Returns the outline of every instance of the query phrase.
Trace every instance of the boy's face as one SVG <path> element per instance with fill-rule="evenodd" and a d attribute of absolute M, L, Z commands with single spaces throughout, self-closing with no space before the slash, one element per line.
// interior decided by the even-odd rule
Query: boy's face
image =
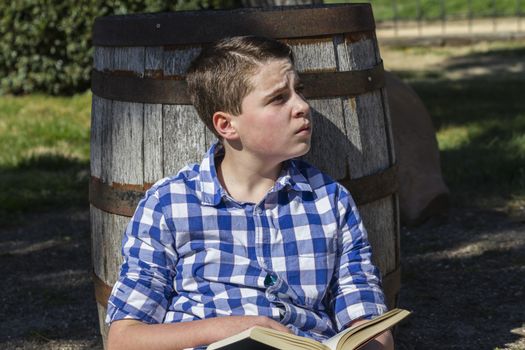
<path fill-rule="evenodd" d="M 282 60 L 272 60 L 262 65 L 257 72 L 250 80 L 253 88 L 251 92 L 245 96 L 242 102 L 242 113 L 232 119 L 241 141 L 243 150 L 255 155 L 260 159 L 276 162 L 281 162 L 285 160 L 303 155 L 309 151 L 312 128 L 309 105 L 302 96 L 301 92 L 302 88 L 297 74 L 291 62 L 286 59 Z"/>

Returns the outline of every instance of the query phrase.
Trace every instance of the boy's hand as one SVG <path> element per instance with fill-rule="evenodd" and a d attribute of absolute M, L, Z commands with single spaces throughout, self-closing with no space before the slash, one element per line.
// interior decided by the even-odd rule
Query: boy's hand
<path fill-rule="evenodd" d="M 375 339 L 370 341 L 364 345 L 358 348 L 358 350 L 394 350 L 394 342 L 392 334 L 390 330 L 388 330 L 378 335 Z M 368 321 L 365 320 L 359 320 L 354 322 L 349 326 L 355 326 Z"/>
<path fill-rule="evenodd" d="M 108 350 L 127 349 L 125 350 L 142 349 L 183 349 L 206 345 L 239 333 L 254 326 L 260 326 L 273 329 L 284 332 L 291 333 L 288 328 L 276 321 L 264 316 L 226 316 L 188 322 L 182 322 L 170 324 L 148 324 L 135 320 L 126 319 L 113 322 L 110 328 L 108 338 Z"/>

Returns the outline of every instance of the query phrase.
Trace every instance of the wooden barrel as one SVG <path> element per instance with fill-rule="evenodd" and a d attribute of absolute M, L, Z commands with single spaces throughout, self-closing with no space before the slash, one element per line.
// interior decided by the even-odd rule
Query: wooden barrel
<path fill-rule="evenodd" d="M 383 68 L 377 44 L 373 15 L 369 4 L 347 4 L 263 9 L 248 9 L 113 16 L 96 19 L 93 30 L 94 66 L 92 78 L 91 178 L 90 188 L 92 251 L 94 276 L 101 328 L 104 340 L 107 332 L 104 319 L 110 287 L 115 283 L 121 261 L 121 239 L 127 223 L 144 191 L 160 178 L 174 174 L 187 163 L 199 162 L 214 138 L 199 119 L 186 94 L 185 72 L 192 59 L 198 55 L 202 45 L 222 37 L 238 35 L 261 35 L 285 41 L 292 47 L 296 58 L 296 67 L 305 85 L 305 94 L 312 106 L 314 130 L 311 150 L 305 158 L 349 188 L 358 205 L 374 251 L 374 261 L 381 271 L 389 306 L 393 306 L 400 287 L 399 252 L 399 212 L 396 191 L 396 170 L 391 129 L 384 88 Z"/>

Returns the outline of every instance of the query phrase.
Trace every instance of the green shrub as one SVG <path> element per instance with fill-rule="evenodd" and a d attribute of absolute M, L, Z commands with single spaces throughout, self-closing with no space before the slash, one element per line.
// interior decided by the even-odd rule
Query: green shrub
<path fill-rule="evenodd" d="M 0 94 L 23 94 L 37 91 L 52 94 L 70 94 L 84 91 L 88 88 L 92 63 L 91 30 L 95 17 L 117 14 L 170 11 L 181 9 L 216 8 L 233 6 L 236 0 L 181 0 L 177 1 L 159 0 L 115 0 L 111 1 L 93 0 L 19 0 L 15 1 L 0 1 Z"/>

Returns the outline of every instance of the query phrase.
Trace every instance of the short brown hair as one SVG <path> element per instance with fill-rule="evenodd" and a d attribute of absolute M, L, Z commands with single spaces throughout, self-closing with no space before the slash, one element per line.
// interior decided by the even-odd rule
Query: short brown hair
<path fill-rule="evenodd" d="M 272 59 L 289 59 L 293 64 L 294 60 L 292 50 L 288 45 L 273 39 L 255 36 L 238 36 L 219 40 L 211 45 L 204 48 L 198 57 L 193 61 L 188 70 L 186 76 L 190 98 L 198 113 L 200 118 L 213 133 L 218 136 L 213 125 L 212 117 L 215 112 L 222 111 L 238 115 L 242 113 L 241 106 L 242 100 L 253 88 L 250 83 L 250 79 L 257 71 L 258 66 Z"/>

